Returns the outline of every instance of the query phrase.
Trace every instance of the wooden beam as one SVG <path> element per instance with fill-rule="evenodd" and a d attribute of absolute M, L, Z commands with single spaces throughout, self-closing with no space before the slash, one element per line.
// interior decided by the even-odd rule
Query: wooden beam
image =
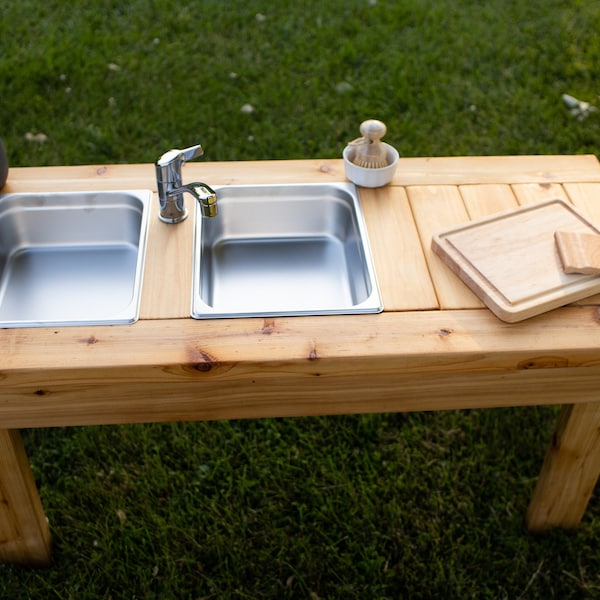
<path fill-rule="evenodd" d="M 600 165 L 595 155 L 564 156 L 560 155 L 528 156 L 421 157 L 401 157 L 392 184 L 398 186 L 488 184 L 504 183 L 511 184 L 548 184 L 574 182 L 600 182 Z M 329 182 L 346 180 L 342 158 L 329 159 L 273 160 L 230 162 L 190 162 L 185 165 L 184 177 L 186 181 L 198 179 L 213 185 L 280 183 Z M 136 187 L 156 189 L 153 164 L 123 164 L 118 165 L 98 165 L 12 168 L 3 193 L 27 191 L 121 189 Z"/>
<path fill-rule="evenodd" d="M 574 529 L 579 525 L 600 474 L 600 402 L 586 404 L 568 405 L 563 408 L 540 474 L 527 514 L 528 529 L 533 532 L 542 532 L 555 527 Z"/>
<path fill-rule="evenodd" d="M 47 566 L 51 559 L 51 539 L 49 529 L 20 435 L 17 430 L 0 430 L 0 560 L 31 566 Z"/>

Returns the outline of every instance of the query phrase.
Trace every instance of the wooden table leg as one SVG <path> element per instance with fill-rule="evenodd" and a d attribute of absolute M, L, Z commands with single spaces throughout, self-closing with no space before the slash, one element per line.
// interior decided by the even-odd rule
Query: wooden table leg
<path fill-rule="evenodd" d="M 541 532 L 556 527 L 568 529 L 575 529 L 581 520 L 600 474 L 600 402 L 564 406 L 542 468 L 527 514 L 527 524 L 530 531 Z"/>
<path fill-rule="evenodd" d="M 15 563 L 32 566 L 46 566 L 51 562 L 51 539 L 49 527 L 45 516 L 19 431 L 15 430 L 0 430 L 0 560 Z"/>

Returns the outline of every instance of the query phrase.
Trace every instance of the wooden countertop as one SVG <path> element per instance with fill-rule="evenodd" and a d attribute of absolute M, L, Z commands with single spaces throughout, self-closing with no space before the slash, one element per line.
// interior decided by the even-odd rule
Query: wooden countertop
<path fill-rule="evenodd" d="M 597 296 L 510 326 L 497 319 L 429 249 L 432 233 L 473 218 L 544 199 L 559 197 L 574 203 L 595 225 L 600 225 L 600 165 L 594 155 L 401 159 L 392 186 L 360 192 L 385 309 L 380 315 L 236 319 L 199 321 L 189 318 L 193 219 L 176 226 L 165 225 L 156 218 L 158 202 L 154 203 L 148 242 L 140 321 L 134 325 L 0 330 L 0 428 L 351 413 L 420 410 L 596 401 L 600 382 L 600 313 Z M 4 193 L 15 192 L 155 188 L 153 164 L 97 166 L 24 168 L 11 169 Z M 342 160 L 328 160 L 192 163 L 185 165 L 184 181 L 201 180 L 214 184 L 344 181 Z M 167 266 L 178 263 L 177 272 L 168 272 Z"/>

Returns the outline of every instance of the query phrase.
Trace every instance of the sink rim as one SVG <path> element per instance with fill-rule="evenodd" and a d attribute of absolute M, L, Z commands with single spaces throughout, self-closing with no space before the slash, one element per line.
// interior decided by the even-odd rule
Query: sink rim
<path fill-rule="evenodd" d="M 8 265 L 9 261 L 18 260 L 18 255 L 35 254 L 43 255 L 48 250 L 68 255 L 70 247 L 77 251 L 86 251 L 105 252 L 128 247 L 135 253 L 135 268 L 130 270 L 134 277 L 128 279 L 131 285 L 131 297 L 128 303 L 107 311 L 105 315 L 99 315 L 97 310 L 90 310 L 90 317 L 78 315 L 73 318 L 56 317 L 52 318 L 19 318 L 0 318 L 0 329 L 48 327 L 69 327 L 93 325 L 111 325 L 132 324 L 139 320 L 141 304 L 142 288 L 153 194 L 152 189 L 136 189 L 27 192 L 11 192 L 0 194 L 0 218 L 18 218 L 21 211 L 58 211 L 71 213 L 89 210 L 89 206 L 107 209 L 121 208 L 136 212 L 134 232 L 136 240 L 110 240 L 106 242 L 97 239 L 86 244 L 83 240 L 73 244 L 68 235 L 62 243 L 57 236 L 54 243 L 42 242 L 37 245 L 24 237 L 18 239 L 16 244 L 8 244 L 6 256 Z M 3 280 L 6 274 L 4 267 L 0 272 L 0 286 L 8 285 Z M 23 199 L 23 205 L 5 205 Z M 5 299 L 3 294 L 0 298 L 0 305 Z M 57 212 L 55 218 L 60 218 Z M 18 216 L 12 217 L 11 213 Z"/>
<path fill-rule="evenodd" d="M 358 302 L 343 306 L 304 308 L 263 309 L 251 308 L 247 310 L 233 309 L 217 305 L 212 305 L 207 302 L 202 292 L 203 272 L 202 274 L 203 228 L 206 220 L 196 211 L 194 215 L 194 228 L 192 272 L 191 316 L 195 319 L 239 318 L 254 317 L 307 316 L 365 314 L 374 314 L 383 311 L 383 303 L 378 283 L 366 225 L 358 188 L 351 182 L 322 182 L 320 183 L 295 183 L 241 184 L 214 186 L 217 196 L 217 207 L 219 207 L 219 194 L 228 191 L 236 192 L 246 190 L 250 191 L 279 189 L 298 190 L 297 195 L 307 194 L 312 190 L 323 189 L 325 194 L 340 194 L 339 202 L 348 204 L 351 209 L 349 220 L 356 229 L 356 242 L 361 258 L 361 273 L 364 277 L 368 288 L 365 298 Z M 258 236 L 257 241 L 262 242 L 275 240 L 280 236 L 264 237 Z M 269 201 L 278 201 L 271 197 Z M 286 238 L 282 235 L 280 241 Z"/>

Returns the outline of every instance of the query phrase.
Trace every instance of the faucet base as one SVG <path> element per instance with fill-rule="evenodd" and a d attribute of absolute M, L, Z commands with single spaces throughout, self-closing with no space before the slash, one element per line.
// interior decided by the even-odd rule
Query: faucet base
<path fill-rule="evenodd" d="M 188 216 L 188 210 L 184 208 L 184 211 L 178 215 L 174 217 L 166 217 L 159 213 L 158 217 L 160 221 L 169 224 L 176 224 L 181 222 L 185 220 Z"/>

